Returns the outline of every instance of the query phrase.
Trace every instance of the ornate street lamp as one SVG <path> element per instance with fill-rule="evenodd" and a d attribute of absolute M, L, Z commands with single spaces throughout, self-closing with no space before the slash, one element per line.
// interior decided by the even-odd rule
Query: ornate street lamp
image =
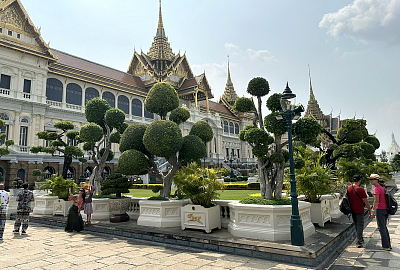
<path fill-rule="evenodd" d="M 230 174 L 230 178 L 235 178 L 234 172 L 233 169 L 232 164 L 235 159 L 235 156 L 233 148 L 229 157 L 228 158 L 227 156 L 228 160 L 226 160 L 230 162 L 230 167 L 231 169 Z"/>
<path fill-rule="evenodd" d="M 301 112 L 304 112 L 304 107 L 300 105 L 296 107 L 295 103 L 295 99 L 296 95 L 292 92 L 287 83 L 286 88 L 285 88 L 281 97 L 281 106 L 284 112 L 285 117 L 286 117 L 288 133 L 289 158 L 290 164 L 290 178 L 291 190 L 290 197 L 291 195 L 292 213 L 290 221 L 291 241 L 292 245 L 300 246 L 304 246 L 304 235 L 302 223 L 301 218 L 299 214 L 298 201 L 298 196 L 296 188 L 296 182 L 295 177 L 293 156 L 292 133 L 292 121 L 293 119 L 297 120 L 301 115 Z"/>

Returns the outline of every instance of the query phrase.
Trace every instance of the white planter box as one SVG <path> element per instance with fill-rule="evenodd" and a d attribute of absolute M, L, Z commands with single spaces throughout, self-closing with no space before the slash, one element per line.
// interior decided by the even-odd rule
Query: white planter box
<path fill-rule="evenodd" d="M 137 221 L 137 225 L 162 228 L 167 227 L 177 227 L 181 226 L 181 207 L 187 204 L 188 200 L 157 201 L 157 200 L 139 200 L 140 209 L 140 213 L 139 217 Z"/>
<path fill-rule="evenodd" d="M 332 194 L 322 195 L 321 199 L 327 200 L 329 204 L 329 212 L 331 217 L 333 218 L 337 218 L 344 214 L 342 214 L 339 209 L 340 201 L 340 194 L 338 193 L 334 193 L 336 194 Z"/>
<path fill-rule="evenodd" d="M 199 205 L 188 204 L 188 205 L 181 207 L 181 214 L 182 218 L 181 225 L 183 231 L 186 228 L 199 229 L 204 230 L 209 233 L 215 228 L 221 229 L 221 213 L 220 206 L 218 205 L 209 208 L 205 208 Z"/>
<path fill-rule="evenodd" d="M 33 199 L 35 199 L 34 201 L 35 205 L 33 211 L 34 214 L 53 215 L 53 210 L 54 202 L 59 198 L 56 196 L 38 196 Z"/>
<path fill-rule="evenodd" d="M 10 196 L 17 196 L 17 195 L 19 192 L 20 190 L 21 192 L 22 188 L 17 188 L 19 189 L 13 188 L 15 189 L 10 189 Z"/>
<path fill-rule="evenodd" d="M 12 214 L 16 215 L 17 211 L 18 202 L 16 201 L 17 197 L 11 196 L 7 207 L 6 214 L 6 219 L 10 219 L 10 218 Z"/>
<path fill-rule="evenodd" d="M 290 240 L 291 235 L 290 230 L 290 220 L 292 212 L 292 205 L 259 205 L 251 204 L 229 203 L 231 215 L 231 220 L 228 226 L 228 231 L 234 236 L 252 239 L 273 241 L 286 240 Z M 310 211 L 311 207 L 311 203 L 299 201 L 299 211 L 302 222 L 304 234 L 304 237 L 308 237 L 315 232 L 315 228 L 311 221 L 311 215 Z"/>
<path fill-rule="evenodd" d="M 44 196 L 50 194 L 50 191 L 46 190 L 34 190 L 32 191 L 35 198 L 38 196 Z"/>
<path fill-rule="evenodd" d="M 65 201 L 62 199 L 58 199 L 54 201 L 53 210 L 53 215 L 61 215 L 66 216 L 68 215 L 68 211 L 71 206 L 72 206 L 73 202 L 71 201 Z"/>
<path fill-rule="evenodd" d="M 322 200 L 321 198 L 321 203 L 312 203 L 311 206 L 311 222 L 313 223 L 317 223 L 320 227 L 324 227 L 324 223 L 330 221 L 331 221 L 330 210 L 329 204 L 328 200 Z"/>
<path fill-rule="evenodd" d="M 92 215 L 92 220 L 110 220 L 110 218 L 112 214 L 110 208 L 110 203 L 108 198 L 93 198 L 92 201 L 93 214 Z M 86 220 L 86 215 L 81 212 L 81 213 L 84 219 L 85 218 Z"/>

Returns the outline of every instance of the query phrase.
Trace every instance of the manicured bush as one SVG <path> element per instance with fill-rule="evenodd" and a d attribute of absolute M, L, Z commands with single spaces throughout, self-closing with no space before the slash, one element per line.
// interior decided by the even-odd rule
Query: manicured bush
<path fill-rule="evenodd" d="M 260 197 L 248 197 L 250 198 L 246 198 L 240 201 L 240 203 L 245 204 L 250 204 L 269 205 L 290 205 L 292 200 L 285 198 L 277 200 L 276 199 L 272 200 L 268 200 L 264 198 Z"/>
<path fill-rule="evenodd" d="M 122 153 L 118 160 L 118 167 L 119 171 L 125 175 L 143 175 L 148 173 L 147 168 L 148 170 L 150 164 L 149 163 L 148 157 L 143 154 L 142 152 L 132 149 L 131 150 L 127 150 Z"/>
<path fill-rule="evenodd" d="M 106 100 L 98 98 L 95 98 L 88 101 L 85 107 L 85 115 L 86 119 L 88 122 L 92 122 L 102 126 L 103 124 L 105 114 L 107 110 L 112 109 L 110 105 Z"/>
<path fill-rule="evenodd" d="M 117 128 L 121 126 L 125 119 L 126 115 L 121 109 L 116 108 L 112 108 L 106 111 L 104 119 L 107 124 L 111 129 L 113 128 Z"/>
<path fill-rule="evenodd" d="M 179 152 L 179 159 L 183 161 L 186 164 L 197 160 L 203 158 L 206 154 L 206 148 L 204 147 L 204 143 L 199 137 L 191 135 L 188 135 L 183 138 L 183 141 L 182 146 Z"/>
<path fill-rule="evenodd" d="M 128 179 L 120 173 L 112 173 L 104 180 L 101 187 L 102 195 L 105 195 L 116 194 L 116 198 L 121 198 L 121 193 L 129 193 L 129 188 L 131 187 L 131 183 L 129 183 Z"/>
<path fill-rule="evenodd" d="M 103 132 L 103 128 L 99 125 L 95 123 L 89 123 L 81 127 L 80 132 L 80 139 L 85 142 L 94 143 L 100 141 L 103 137 L 104 133 Z"/>
<path fill-rule="evenodd" d="M 198 121 L 197 121 L 192 127 L 189 134 L 190 135 L 198 136 L 203 142 L 210 142 L 213 138 L 214 136 L 212 128 L 206 121 L 202 120 Z"/>
<path fill-rule="evenodd" d="M 167 113 L 179 107 L 179 99 L 178 95 L 176 91 L 169 83 L 163 82 L 159 82 L 154 85 L 149 91 L 147 97 L 146 97 L 144 106 L 148 112 L 158 114 L 164 119 Z"/>
<path fill-rule="evenodd" d="M 169 119 L 179 125 L 180 124 L 186 122 L 190 117 L 190 111 L 187 109 L 182 107 L 178 107 L 171 111 L 169 118 Z"/>
<path fill-rule="evenodd" d="M 138 124 L 134 123 L 136 124 L 129 125 L 125 130 L 122 135 L 120 140 L 120 144 L 119 148 L 121 153 L 127 150 L 134 149 L 142 152 L 146 152 L 145 147 L 143 143 L 143 137 L 147 127 L 145 124 Z"/>

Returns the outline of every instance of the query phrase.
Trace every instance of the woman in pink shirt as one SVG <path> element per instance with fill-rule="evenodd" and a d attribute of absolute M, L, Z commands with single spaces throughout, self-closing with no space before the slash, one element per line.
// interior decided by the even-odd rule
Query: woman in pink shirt
<path fill-rule="evenodd" d="M 391 246 L 389 233 L 387 227 L 388 213 L 387 206 L 385 198 L 385 188 L 386 187 L 382 186 L 383 182 L 378 174 L 371 174 L 369 178 L 371 184 L 375 186 L 374 191 L 374 197 L 373 210 L 376 210 L 376 216 L 378 228 L 381 236 L 382 249 L 388 251 L 392 250 Z"/>

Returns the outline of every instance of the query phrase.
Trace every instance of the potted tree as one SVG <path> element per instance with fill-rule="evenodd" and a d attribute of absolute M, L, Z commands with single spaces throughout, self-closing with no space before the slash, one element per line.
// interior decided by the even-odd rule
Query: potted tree
<path fill-rule="evenodd" d="M 101 187 L 102 195 L 108 195 L 115 194 L 117 198 L 112 198 L 110 201 L 110 208 L 112 215 L 109 221 L 114 223 L 121 222 L 129 221 L 130 218 L 128 214 L 126 213 L 130 205 L 131 199 L 130 197 L 122 197 L 122 193 L 129 193 L 129 188 L 131 185 L 127 177 L 124 176 L 120 173 L 112 173 L 104 180 Z"/>
<path fill-rule="evenodd" d="M 13 179 L 12 186 L 13 184 L 13 189 L 10 189 L 10 192 L 11 196 L 16 196 L 21 188 L 21 187 L 23 183 L 22 179 L 20 177 L 16 177 Z"/>
<path fill-rule="evenodd" d="M 198 168 L 196 163 L 192 163 L 177 172 L 173 179 L 174 183 L 181 194 L 190 199 L 192 203 L 181 207 L 181 225 L 182 229 L 189 228 L 205 230 L 208 234 L 215 228 L 221 228 L 220 206 L 213 203 L 213 201 L 219 198 L 218 190 L 224 190 L 224 184 L 217 180 L 217 171 L 212 169 L 204 169 Z"/>
<path fill-rule="evenodd" d="M 45 190 L 50 191 L 50 194 L 43 196 L 39 196 L 35 198 L 35 207 L 33 211 L 36 214 L 45 214 L 62 215 L 67 216 L 69 207 L 72 205 L 72 201 L 68 201 L 69 193 L 69 188 L 73 187 L 72 188 L 72 193 L 77 193 L 78 185 L 74 183 L 73 179 L 65 179 L 60 175 L 53 175 L 52 177 L 48 178 L 44 184 L 40 186 L 40 190 Z"/>
<path fill-rule="evenodd" d="M 314 223 L 318 223 L 319 226 L 323 227 L 325 222 L 331 221 L 329 202 L 321 197 L 326 194 L 334 194 L 335 190 L 334 176 L 329 166 L 323 166 L 321 160 L 324 154 L 322 153 L 317 153 L 308 148 L 307 149 L 301 146 L 296 149 L 296 155 L 304 161 L 302 168 L 296 168 L 296 173 L 297 187 L 300 193 L 305 196 L 305 201 L 311 202 L 311 221 Z"/>

